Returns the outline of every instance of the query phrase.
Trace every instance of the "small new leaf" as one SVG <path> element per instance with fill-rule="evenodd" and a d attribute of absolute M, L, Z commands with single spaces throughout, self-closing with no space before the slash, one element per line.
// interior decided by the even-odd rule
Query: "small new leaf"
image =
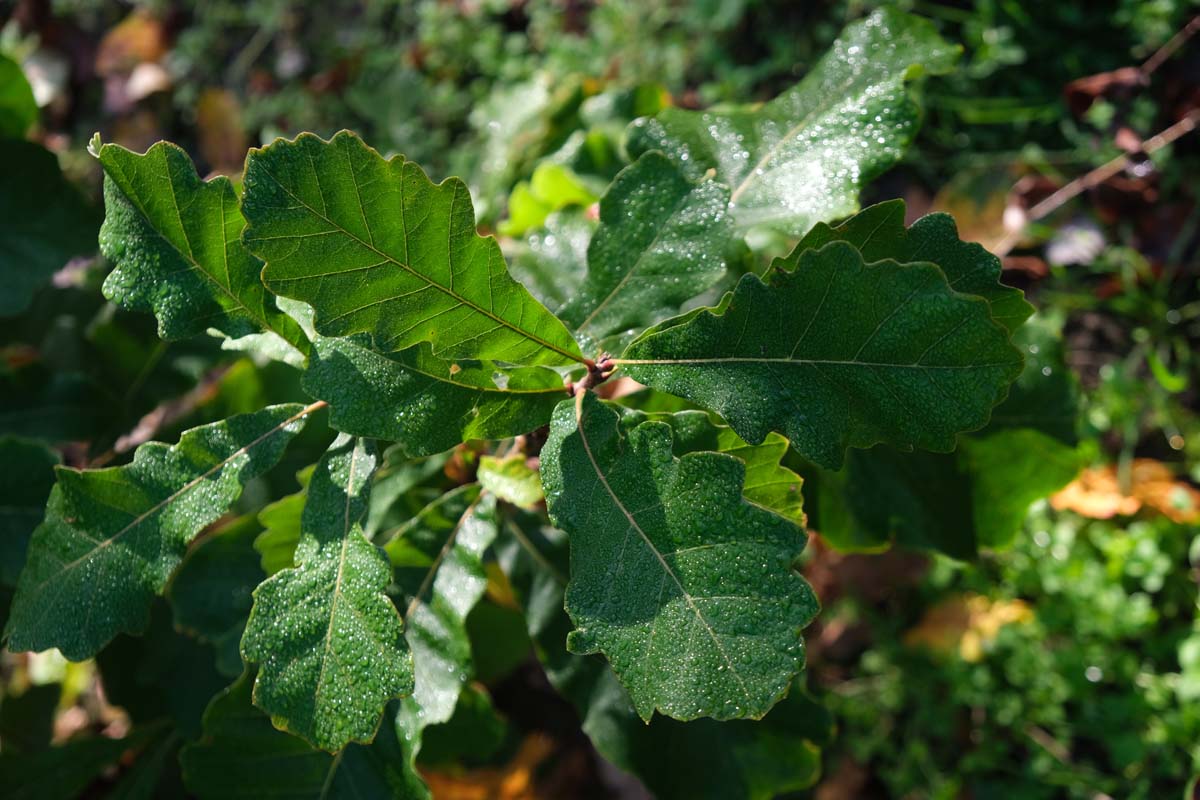
<path fill-rule="evenodd" d="M 806 541 L 801 527 L 742 499 L 745 464 L 729 455 L 699 452 L 673 458 L 671 427 L 650 420 L 622 434 L 617 414 L 589 393 L 580 392 L 575 401 L 565 401 L 555 410 L 550 436 L 542 454 L 542 473 L 550 516 L 571 538 L 571 573 L 565 605 L 576 627 L 567 644 L 575 654 L 604 653 L 628 690 L 638 714 L 647 721 L 656 710 L 683 721 L 705 716 L 721 719 L 760 718 L 780 699 L 803 664 L 803 645 L 799 632 L 815 615 L 818 604 L 809 586 L 790 566 Z"/>
<path fill-rule="evenodd" d="M 260 279 L 261 264 L 241 243 L 244 222 L 231 181 L 223 176 L 201 181 L 187 153 L 171 143 L 159 142 L 141 156 L 114 144 L 104 144 L 94 151 L 105 172 L 105 220 L 100 233 L 101 252 L 116 265 L 103 286 L 104 296 L 126 308 L 155 313 L 160 337 L 169 341 L 200 334 L 212 327 L 231 338 L 266 332 L 274 332 L 299 351 L 307 354 L 309 341 L 295 321 L 278 309 Z"/>
<path fill-rule="evenodd" d="M 342 435 L 318 463 L 308 486 L 295 567 L 278 572 L 255 589 L 253 605 L 242 643 L 243 658 L 261 665 L 254 691 L 254 703 L 271 715 L 276 725 L 329 752 L 339 751 L 351 741 L 368 742 L 374 738 L 384 708 L 390 699 L 411 692 L 413 684 L 412 662 L 404 643 L 400 615 L 384 592 L 392 577 L 384 552 L 364 538 L 360 522 L 367 509 L 371 478 L 377 461 L 373 446 Z"/>
<path fill-rule="evenodd" d="M 478 479 L 483 488 L 502 500 L 528 510 L 533 510 L 544 498 L 539 474 L 536 469 L 530 467 L 524 454 L 516 453 L 504 458 L 486 455 L 480 458 L 478 469 Z"/>
<path fill-rule="evenodd" d="M 469 439 L 495 439 L 525 433 L 545 424 L 564 391 L 561 376 L 544 366 L 501 369 L 485 362 L 448 363 L 430 354 L 427 343 L 397 354 L 383 355 L 347 339 L 318 338 L 302 383 L 306 392 L 331 404 L 331 426 L 349 434 L 396 441 L 410 458 L 439 453 Z"/>
<path fill-rule="evenodd" d="M 716 170 L 716 179 L 732 188 L 730 209 L 739 229 L 768 228 L 797 237 L 816 222 L 848 215 L 857 209 L 858 193 L 863 184 L 896 163 L 915 134 L 919 111 L 905 88 L 908 81 L 924 72 L 939 74 L 950 70 L 959 50 L 941 40 L 930 22 L 887 7 L 846 29 L 832 48 L 800 83 L 760 108 L 700 112 L 669 108 L 652 119 L 638 120 L 630 130 L 629 151 L 635 156 L 650 150 L 661 150 L 696 179 L 709 169 Z"/>
<path fill-rule="evenodd" d="M 267 262 L 261 277 L 274 293 L 308 302 L 314 309 L 316 331 L 331 337 L 369 332 L 378 351 L 394 352 L 428 341 L 437 357 L 487 359 L 527 365 L 568 365 L 583 360 L 577 345 L 565 326 L 510 276 L 496 240 L 478 235 L 468 187 L 456 178 L 434 185 L 417 165 L 398 156 L 388 160 L 345 130 L 328 142 L 309 134 L 251 151 L 247 164 L 243 210 L 249 222 L 245 243 Z"/>
<path fill-rule="evenodd" d="M 147 625 L 152 597 L 161 593 L 186 552 L 188 543 L 204 528 L 219 518 L 239 496 L 245 483 L 275 465 L 311 409 L 289 403 L 186 431 L 174 447 L 154 442 L 138 447 L 131 465 L 87 471 L 59 467 L 58 480 L 48 499 L 45 521 L 34 531 L 5 632 L 11 649 L 40 651 L 55 646 L 71 661 L 91 657 L 120 632 L 140 633 Z"/>
<path fill-rule="evenodd" d="M 800 453 L 829 468 L 839 468 L 847 447 L 867 447 L 882 441 L 898 447 L 950 451 L 957 433 L 981 428 L 1022 368 L 1022 359 L 982 299 L 954 292 L 934 264 L 885 261 L 867 265 L 858 251 L 844 242 L 834 242 L 819 250 L 803 252 L 793 272 L 772 271 L 769 285 L 753 275 L 745 275 L 719 311 L 703 310 L 661 324 L 633 342 L 620 361 L 635 380 L 688 399 L 719 413 L 746 442 L 761 443 L 771 429 L 781 432 Z"/>

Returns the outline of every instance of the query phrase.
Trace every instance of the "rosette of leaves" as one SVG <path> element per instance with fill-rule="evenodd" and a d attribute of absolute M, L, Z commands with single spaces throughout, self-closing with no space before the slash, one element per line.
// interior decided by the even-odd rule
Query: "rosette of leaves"
<path fill-rule="evenodd" d="M 244 184 L 199 178 L 183 150 L 161 143 L 142 156 L 99 142 L 94 148 L 107 175 L 103 251 L 115 263 L 104 293 L 125 308 L 152 312 L 167 340 L 204 333 L 272 339 L 260 352 L 299 370 L 299 401 L 185 431 L 176 445 L 145 444 L 129 464 L 98 470 L 56 469 L 41 524 L 23 513 L 17 536 L 35 524 L 5 632 L 13 649 L 58 648 L 75 660 L 103 653 L 114 636 L 145 632 L 156 595 L 165 595 L 177 632 L 208 655 L 222 681 L 244 673 L 183 736 L 183 781 L 199 796 L 352 796 L 359 786 L 405 798 L 426 794 L 417 770 L 424 736 L 479 697 L 468 617 L 482 597 L 522 581 L 500 529 L 516 513 L 567 539 L 567 564 L 529 555 L 557 584 L 556 646 L 563 656 L 605 669 L 585 727 L 605 753 L 669 797 L 669 782 L 638 749 L 673 740 L 717 754 L 704 773 L 734 796 L 763 797 L 813 780 L 819 713 L 799 694 L 805 654 L 802 630 L 818 612 L 818 600 L 795 566 L 806 540 L 803 478 L 782 461 L 802 458 L 832 473 L 880 445 L 907 456 L 953 451 L 961 436 L 986 427 L 1024 367 L 1012 338 L 1029 312 L 1018 293 L 999 284 L 999 263 L 936 217 L 905 229 L 894 205 L 868 210 L 841 227 L 817 227 L 788 257 L 730 276 L 730 253 L 749 253 L 741 237 L 760 220 L 784 220 L 789 231 L 854 210 L 858 183 L 839 186 L 839 201 L 800 212 L 728 165 L 745 159 L 724 134 L 697 144 L 692 117 L 668 110 L 645 129 L 662 133 L 604 192 L 583 263 L 570 267 L 569 292 L 546 291 L 553 274 L 539 267 L 534 293 L 512 276 L 495 240 L 479 233 L 467 187 L 454 178 L 436 184 L 402 155 L 385 158 L 351 133 L 280 140 L 248 153 Z M 853 150 L 860 178 L 893 161 L 911 129 L 904 86 L 919 64 L 941 70 L 952 52 L 924 22 L 889 10 L 852 27 L 810 77 L 766 109 L 721 119 L 745 127 L 774 189 L 802 196 L 804 171 L 784 166 L 784 157 L 840 171 Z M 262 486 L 293 484 L 271 472 L 307 418 L 325 410 L 319 454 L 287 465 L 302 475 L 302 492 L 268 499 Z M 885 131 L 859 125 L 832 90 L 839 77 L 860 95 L 893 99 Z M 642 382 L 660 407 L 699 407 L 670 415 L 595 391 L 616 374 Z M 45 482 L 11 485 L 22 510 L 45 493 Z M 777 746 L 799 765 L 755 773 Z M 254 769 L 258 761 L 297 769 Z M 952 553 L 959 541 L 931 542 Z"/>

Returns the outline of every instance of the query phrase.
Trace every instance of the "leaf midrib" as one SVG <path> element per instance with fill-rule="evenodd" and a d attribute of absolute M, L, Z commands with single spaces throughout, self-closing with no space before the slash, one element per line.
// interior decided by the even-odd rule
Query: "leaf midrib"
<path fill-rule="evenodd" d="M 843 93 L 854 85 L 861 75 L 853 75 L 836 89 L 822 95 L 821 97 L 836 98 L 841 102 L 835 103 L 821 100 L 781 137 L 747 173 L 745 177 L 732 192 L 730 198 L 730 205 L 734 206 L 747 187 L 767 173 L 764 168 L 795 135 L 813 120 L 817 114 L 824 115 L 851 98 L 842 97 Z M 862 93 L 854 95 L 855 99 Z"/>
<path fill-rule="evenodd" d="M 357 438 L 350 454 L 350 461 L 346 483 L 346 498 L 338 566 L 329 613 L 329 621 L 326 627 L 321 666 L 316 685 L 313 701 L 316 709 L 321 709 L 321 696 L 325 681 L 326 668 L 332 659 L 332 636 L 338 605 L 343 593 L 342 586 L 350 538 L 353 534 L 350 518 L 355 473 L 357 469 L 359 449 L 363 440 Z"/>
<path fill-rule="evenodd" d="M 709 623 L 664 557 L 640 526 L 636 518 L 627 508 L 612 488 L 595 458 L 586 434 L 583 422 L 583 400 L 587 392 L 581 391 L 576 394 L 575 407 L 576 426 L 587 457 L 604 489 L 635 531 L 639 534 L 645 545 L 659 562 L 665 573 L 671 577 L 688 606 L 709 635 L 711 639 L 725 661 L 730 673 L 737 681 L 747 701 L 752 702 L 750 693 L 737 668 L 730 658 L 719 638 Z"/>
<path fill-rule="evenodd" d="M 188 250 L 186 254 L 157 227 L 145 209 L 126 188 L 122 186 L 122 193 L 126 199 L 138 212 L 156 236 L 175 252 L 196 271 L 214 285 L 266 331 L 274 332 L 290 344 L 290 340 L 268 322 L 265 315 L 260 315 L 204 268 L 191 252 L 190 241 L 187 240 L 186 228 L 180 219 L 181 230 L 188 245 Z M 179 212 L 173 178 L 167 165 L 167 183 L 178 216 Z M 111 166 L 119 172 L 125 186 L 132 187 L 132 183 L 119 162 L 113 161 Z M 222 223 L 221 237 L 223 243 L 222 252 L 226 254 L 226 273 L 228 278 L 227 251 L 228 244 Z M 224 221 L 224 197 L 220 202 L 222 221 Z M 216 184 L 201 180 L 201 184 L 207 186 Z M 228 313 L 223 309 L 221 313 L 224 315 Z"/>
<path fill-rule="evenodd" d="M 382 258 L 388 263 L 394 264 L 428 285 L 442 292 L 456 301 L 491 319 L 498 324 L 544 347 L 577 363 L 585 363 L 581 357 L 571 353 L 503 319 L 457 293 L 450 288 L 434 281 L 388 253 L 378 249 L 372 242 L 367 242 L 314 208 L 294 193 L 269 170 L 264 166 L 260 166 L 261 171 L 290 197 L 312 214 L 333 227 L 330 233 L 335 232 L 341 233 Z M 360 206 L 360 213 L 366 214 Z M 366 230 L 370 231 L 369 223 Z"/>
<path fill-rule="evenodd" d="M 992 362 L 977 364 L 951 365 L 936 365 L 915 363 L 887 363 L 852 360 L 778 358 L 772 357 L 717 357 L 712 358 L 662 359 L 615 359 L 611 362 L 617 365 L 663 365 L 747 363 L 809 365 L 858 366 L 872 368 L 955 370 L 970 370 L 1021 365 L 1022 361 Z"/>
<path fill-rule="evenodd" d="M 40 591 L 43 587 L 57 579 L 64 573 L 72 570 L 93 557 L 100 551 L 111 546 L 159 511 L 172 503 L 187 492 L 238 457 L 247 453 L 292 423 L 326 405 L 322 400 L 306 407 L 291 417 L 278 424 L 248 444 L 243 446 L 173 493 L 136 517 L 123 528 L 111 537 L 97 541 L 95 546 L 82 556 L 62 566 L 55 575 L 38 585 L 34 591 Z M 86 531 L 70 527 L 70 530 L 86 535 Z"/>

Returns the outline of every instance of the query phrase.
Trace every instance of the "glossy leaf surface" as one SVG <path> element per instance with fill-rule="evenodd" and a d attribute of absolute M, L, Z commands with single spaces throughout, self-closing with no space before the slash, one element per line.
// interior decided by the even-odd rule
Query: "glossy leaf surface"
<path fill-rule="evenodd" d="M 915 134 L 919 113 L 905 85 L 918 74 L 948 72 L 959 50 L 943 41 L 929 22 L 886 7 L 847 27 L 831 49 L 800 83 L 759 108 L 700 112 L 669 108 L 651 119 L 638 120 L 630 130 L 629 149 L 634 156 L 650 150 L 661 150 L 696 179 L 711 168 L 720 182 L 732 187 L 730 209 L 739 229 L 768 228 L 793 236 L 802 235 L 813 223 L 848 215 L 857 209 L 858 193 L 864 183 L 896 163 Z"/>
<path fill-rule="evenodd" d="M 583 341 L 601 343 L 611 334 L 643 328 L 673 314 L 685 302 L 713 285 L 726 272 L 725 253 L 732 235 L 732 223 L 726 212 L 729 188 L 709 179 L 695 183 L 661 153 L 648 153 L 619 174 L 600 203 L 600 224 L 591 240 L 587 254 L 588 270 L 581 287 L 558 312 Z"/>
<path fill-rule="evenodd" d="M 231 181 L 223 175 L 203 182 L 186 152 L 171 143 L 159 142 L 141 156 L 114 144 L 98 145 L 94 140 L 92 147 L 105 172 L 105 220 L 100 233 L 101 252 L 117 265 L 104 282 L 104 295 L 125 308 L 152 312 L 158 320 L 160 338 L 171 340 L 197 335 L 212 327 L 231 338 L 273 331 L 301 352 L 307 352 L 309 342 L 297 324 L 278 308 L 258 277 L 263 265 L 242 244 L 244 222 Z"/>

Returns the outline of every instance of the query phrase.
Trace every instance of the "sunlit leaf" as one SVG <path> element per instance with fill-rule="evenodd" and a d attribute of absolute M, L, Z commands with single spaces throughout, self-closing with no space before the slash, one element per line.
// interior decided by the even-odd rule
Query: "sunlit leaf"
<path fill-rule="evenodd" d="M 727 214 L 728 188 L 709 179 L 695 183 L 661 153 L 648 153 L 618 175 L 600 203 L 600 223 L 588 247 L 587 274 L 581 286 L 556 313 L 574 329 L 582 341 L 604 343 L 607 336 L 624 331 L 639 330 L 677 312 L 680 306 L 714 284 L 726 271 L 725 255 L 732 237 L 732 223 Z"/>
<path fill-rule="evenodd" d="M 833 46 L 801 82 L 761 107 L 704 112 L 669 108 L 653 118 L 638 120 L 630 130 L 629 151 L 635 156 L 650 150 L 661 150 L 696 179 L 712 168 L 717 180 L 732 188 L 730 208 L 739 229 L 768 228 L 799 237 L 815 222 L 848 215 L 857 209 L 858 193 L 864 183 L 896 163 L 915 135 L 919 113 L 906 85 L 921 73 L 939 74 L 950 70 L 959 50 L 943 41 L 928 21 L 886 7 L 847 27 Z"/>
<path fill-rule="evenodd" d="M 381 352 L 394 352 L 427 341 L 440 359 L 477 358 L 520 364 L 569 364 L 582 360 L 577 346 L 564 326 L 509 275 L 496 240 L 478 236 L 468 188 L 456 178 L 435 186 L 418 166 L 399 156 L 387 161 L 350 132 L 341 132 L 328 142 L 310 134 L 252 151 L 247 161 L 243 210 L 250 224 L 245 236 L 247 246 L 266 261 L 262 279 L 273 292 L 307 302 L 314 309 L 316 330 L 329 337 L 368 332 Z"/>
<path fill-rule="evenodd" d="M 203 182 L 185 151 L 172 144 L 160 141 L 143 155 L 95 139 L 91 148 L 105 170 L 106 217 L 99 238 L 103 254 L 117 265 L 104 284 L 105 296 L 126 308 L 152 312 L 158 320 L 160 337 L 169 340 L 198 335 L 211 327 L 232 338 L 272 331 L 302 353 L 308 351 L 308 340 L 296 323 L 278 308 L 258 277 L 263 265 L 242 244 L 244 222 L 231 181 L 223 175 Z"/>

